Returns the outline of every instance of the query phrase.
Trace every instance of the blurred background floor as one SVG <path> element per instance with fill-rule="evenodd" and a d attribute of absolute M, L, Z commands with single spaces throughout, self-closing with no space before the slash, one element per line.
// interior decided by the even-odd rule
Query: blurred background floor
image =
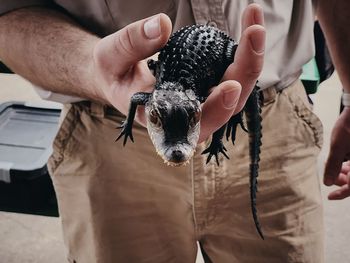
<path fill-rule="evenodd" d="M 61 263 L 66 262 L 65 249 L 63 244 L 59 218 L 55 218 L 0 212 L 0 235 L 1 239 L 0 248 L 0 263 Z M 324 187 L 321 183 L 321 188 L 324 201 L 324 206 L 326 234 L 326 242 L 325 246 L 326 258 L 326 263 L 346 263 L 350 261 L 350 252 L 348 240 L 350 236 L 350 198 L 340 201 L 327 201 L 327 195 L 333 188 Z M 329 141 L 330 133 L 339 112 L 339 105 L 341 90 L 341 85 L 336 74 L 333 77 L 321 85 L 317 94 L 312 96 L 315 104 L 315 111 L 322 121 L 324 128 L 324 146 L 319 159 L 319 163 L 320 179 L 322 180 L 323 167 L 326 159 L 329 148 Z M 0 103 L 13 100 L 20 101 L 40 102 L 41 100 L 32 89 L 30 84 L 17 76 L 4 74 L 0 74 Z M 199 254 L 197 263 L 203 262 Z"/>

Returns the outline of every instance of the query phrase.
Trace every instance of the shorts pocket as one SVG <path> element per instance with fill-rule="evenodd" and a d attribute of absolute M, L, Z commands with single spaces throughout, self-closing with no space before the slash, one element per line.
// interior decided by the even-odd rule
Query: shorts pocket
<path fill-rule="evenodd" d="M 307 130 L 308 134 L 311 134 L 310 138 L 316 147 L 317 146 L 321 150 L 323 143 L 323 126 L 320 120 L 317 116 L 312 109 L 312 105 L 308 102 L 306 97 L 302 97 L 307 94 L 293 94 L 295 93 L 287 95 L 292 105 L 295 116 L 303 123 Z"/>
<path fill-rule="evenodd" d="M 71 105 L 68 110 L 62 121 L 53 143 L 53 152 L 48 161 L 49 173 L 53 175 L 57 168 L 62 162 L 64 158 L 64 154 L 67 148 L 67 147 L 71 140 L 73 132 L 76 126 L 77 116 L 78 113 L 75 106 Z"/>

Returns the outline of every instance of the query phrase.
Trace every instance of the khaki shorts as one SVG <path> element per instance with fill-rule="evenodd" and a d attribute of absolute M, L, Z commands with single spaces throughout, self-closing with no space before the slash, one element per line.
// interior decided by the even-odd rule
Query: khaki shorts
<path fill-rule="evenodd" d="M 187 166 L 175 168 L 166 166 L 156 153 L 145 129 L 137 124 L 133 128 L 135 143 L 128 143 L 124 148 L 121 142 L 114 142 L 119 132 L 115 129 L 125 118 L 116 111 L 98 104 L 83 102 L 69 106 L 54 143 L 54 152 L 49 162 L 50 170 L 58 199 L 65 243 L 68 249 L 68 261 L 79 263 L 99 262 L 104 263 L 145 263 L 194 263 L 197 251 L 198 240 L 206 262 L 222 263 L 249 262 L 279 263 L 283 262 L 323 262 L 323 215 L 316 162 L 322 143 L 322 126 L 318 118 L 313 114 L 301 83 L 298 81 L 278 94 L 273 88 L 264 91 L 263 122 L 263 138 L 257 199 L 258 216 L 266 239 L 262 241 L 255 230 L 250 208 L 249 189 L 249 175 L 248 135 L 239 129 L 235 147 L 226 142 L 230 160 L 221 159 L 221 166 L 217 166 L 214 161 L 205 165 L 206 156 L 200 154 L 205 147 L 204 143 L 199 145 L 192 162 Z"/>

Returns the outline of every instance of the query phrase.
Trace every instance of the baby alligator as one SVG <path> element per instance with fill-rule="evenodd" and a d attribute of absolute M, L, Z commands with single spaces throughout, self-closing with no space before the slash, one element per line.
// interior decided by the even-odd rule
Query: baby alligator
<path fill-rule="evenodd" d="M 201 103 L 205 101 L 211 88 L 219 84 L 226 69 L 234 60 L 237 43 L 223 32 L 215 28 L 204 25 L 193 25 L 185 27 L 174 33 L 160 53 L 157 61 L 149 60 L 148 65 L 156 79 L 155 87 L 152 93 L 139 92 L 132 96 L 128 115 L 121 127 L 121 133 L 117 140 L 124 136 L 124 146 L 128 138 L 133 142 L 132 128 L 137 106 L 144 105 L 147 118 L 147 126 L 148 132 L 157 152 L 167 164 L 176 166 L 187 163 L 194 153 L 200 133 Z M 261 112 L 257 85 L 249 97 L 243 111 L 234 116 L 224 125 L 213 134 L 211 144 L 202 154 L 208 154 L 207 164 L 214 155 L 218 165 L 219 163 L 218 154 L 222 153 L 227 159 L 226 149 L 222 141 L 224 135 L 234 143 L 236 132 L 236 128 L 238 124 L 249 134 L 249 152 L 251 161 L 250 168 L 250 187 L 251 207 L 256 229 L 263 239 L 263 235 L 257 218 L 256 203 L 257 181 L 258 174 L 261 139 Z M 243 126 L 242 112 L 246 115 L 247 129 Z"/>

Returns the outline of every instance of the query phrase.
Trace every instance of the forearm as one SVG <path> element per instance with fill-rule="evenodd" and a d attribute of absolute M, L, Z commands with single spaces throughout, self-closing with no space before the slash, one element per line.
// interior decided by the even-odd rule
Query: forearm
<path fill-rule="evenodd" d="M 350 94 L 350 33 L 348 25 L 348 19 L 350 12 L 350 1 L 346 0 L 336 0 L 332 1 L 326 0 L 319 0 L 317 10 L 317 16 L 320 22 L 322 28 L 324 32 L 330 51 L 333 60 L 341 81 L 346 92 Z"/>
<path fill-rule="evenodd" d="M 93 75 L 93 49 L 99 38 L 79 26 L 73 21 L 65 15 L 55 11 L 43 8 L 23 8 L 4 15 L 0 17 L 0 59 L 16 73 L 22 76 L 37 85 L 49 90 L 60 93 L 74 95 L 98 100 L 102 99 L 95 86 Z"/>

